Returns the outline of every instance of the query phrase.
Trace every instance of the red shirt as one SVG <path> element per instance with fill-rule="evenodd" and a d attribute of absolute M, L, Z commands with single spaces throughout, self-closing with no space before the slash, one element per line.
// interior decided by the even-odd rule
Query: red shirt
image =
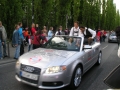
<path fill-rule="evenodd" d="M 31 31 L 32 33 L 30 34 L 35 35 L 36 30 L 33 26 L 31 29 Z"/>
<path fill-rule="evenodd" d="M 39 39 L 40 35 L 34 35 L 33 44 L 38 45 L 40 45 L 40 37 Z"/>
<path fill-rule="evenodd" d="M 97 36 L 101 37 L 99 36 L 101 36 L 101 32 L 99 31 L 98 30 Z"/>

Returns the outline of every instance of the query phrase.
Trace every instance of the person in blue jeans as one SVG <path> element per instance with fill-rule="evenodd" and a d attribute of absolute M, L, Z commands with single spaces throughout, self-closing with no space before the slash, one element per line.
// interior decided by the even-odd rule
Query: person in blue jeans
<path fill-rule="evenodd" d="M 20 54 L 20 48 L 21 42 L 19 34 L 19 25 L 15 25 L 15 29 L 13 33 L 12 42 L 12 43 L 16 48 L 14 58 L 15 59 L 17 60 L 19 58 Z"/>
<path fill-rule="evenodd" d="M 23 33 L 25 32 L 22 27 L 22 22 L 18 22 L 19 28 L 19 36 L 21 41 L 20 50 L 20 56 L 24 54 L 24 41 L 25 39 Z"/>

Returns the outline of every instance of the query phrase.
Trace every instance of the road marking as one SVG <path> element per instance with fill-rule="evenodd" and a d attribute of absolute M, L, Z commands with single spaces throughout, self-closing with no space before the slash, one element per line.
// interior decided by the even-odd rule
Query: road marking
<path fill-rule="evenodd" d="M 109 45 L 105 46 L 104 48 L 101 49 L 106 49 L 108 46 Z"/>

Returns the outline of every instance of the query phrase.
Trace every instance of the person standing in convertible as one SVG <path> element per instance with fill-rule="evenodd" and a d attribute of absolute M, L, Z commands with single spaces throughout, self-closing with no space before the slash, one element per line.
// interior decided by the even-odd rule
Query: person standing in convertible
<path fill-rule="evenodd" d="M 71 28 L 69 36 L 79 36 L 83 37 L 83 35 L 79 27 L 79 22 L 77 21 L 74 22 L 74 27 Z"/>

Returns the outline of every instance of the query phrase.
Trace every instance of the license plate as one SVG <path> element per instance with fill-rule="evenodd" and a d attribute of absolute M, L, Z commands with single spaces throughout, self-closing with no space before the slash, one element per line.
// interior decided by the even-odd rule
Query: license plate
<path fill-rule="evenodd" d="M 20 73 L 21 76 L 32 80 L 38 80 L 38 75 L 33 74 L 22 71 Z"/>

